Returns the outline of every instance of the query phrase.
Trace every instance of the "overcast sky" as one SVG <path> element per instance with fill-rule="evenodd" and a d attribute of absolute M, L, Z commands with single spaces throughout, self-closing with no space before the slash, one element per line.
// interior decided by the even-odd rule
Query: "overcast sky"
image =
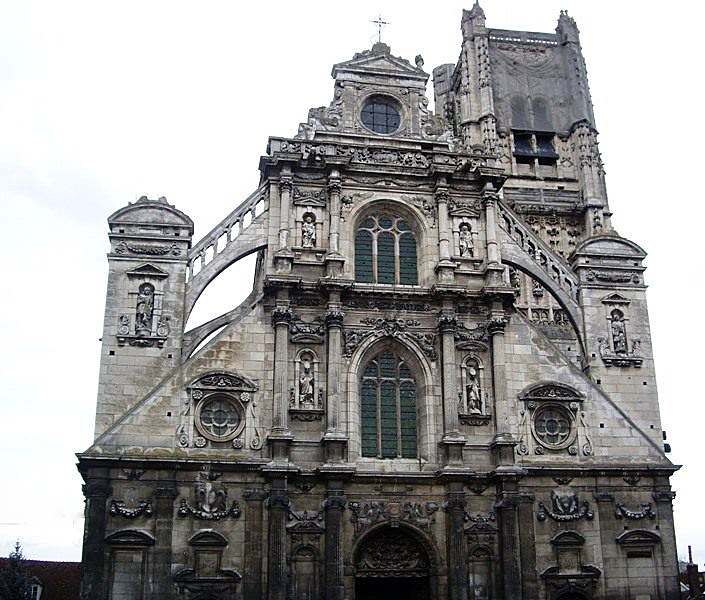
<path fill-rule="evenodd" d="M 0 435 L 0 555 L 7 555 L 19 537 L 29 558 L 80 561 L 83 500 L 74 454 L 89 447 L 92 437 L 107 266 L 107 215 L 143 195 L 164 197 L 194 219 L 198 241 L 258 185 L 257 163 L 269 136 L 293 136 L 310 107 L 328 104 L 332 97 L 331 65 L 370 47 L 377 37 L 372 21 L 380 11 L 390 24 L 381 35 L 394 54 L 411 60 L 420 52 L 428 72 L 441 63 L 455 62 L 460 51 L 460 11 L 472 2 L 306 2 L 60 1 L 3 0 L 0 4 L 0 238 L 2 254 L 1 373 Z M 705 563 L 705 523 L 701 516 L 703 401 L 699 346 L 704 334 L 699 307 L 703 289 L 701 188 L 689 182 L 702 168 L 702 1 L 647 2 L 484 0 L 488 27 L 553 32 L 561 8 L 576 18 L 587 63 L 615 229 L 649 251 L 646 274 L 663 424 L 673 448 L 672 462 L 685 465 L 673 480 L 680 557 L 692 543 L 697 561 Z M 201 320 L 232 307 L 236 292 L 232 277 L 213 291 Z"/>

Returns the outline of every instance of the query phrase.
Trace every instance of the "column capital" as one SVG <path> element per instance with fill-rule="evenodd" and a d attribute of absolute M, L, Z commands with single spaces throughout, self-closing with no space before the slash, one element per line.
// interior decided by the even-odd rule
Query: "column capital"
<path fill-rule="evenodd" d="M 496 334 L 503 334 L 506 327 L 509 321 L 507 317 L 503 316 L 492 316 L 487 323 L 487 327 L 489 335 L 492 336 Z"/>
<path fill-rule="evenodd" d="M 454 332 L 458 325 L 458 321 L 456 313 L 440 313 L 438 320 L 438 328 L 441 333 L 450 332 Z"/>
<path fill-rule="evenodd" d="M 325 511 L 332 510 L 345 510 L 347 505 L 347 501 L 344 495 L 338 494 L 330 495 L 323 501 L 323 507 Z"/>
<path fill-rule="evenodd" d="M 337 308 L 332 308 L 326 312 L 325 317 L 325 321 L 326 327 L 330 328 L 335 327 L 342 328 L 344 320 L 344 312 Z"/>
<path fill-rule="evenodd" d="M 86 498 L 101 498 L 105 499 L 112 494 L 112 489 L 108 483 L 104 482 L 89 482 L 82 486 L 82 492 Z"/>
<path fill-rule="evenodd" d="M 272 323 L 275 327 L 279 325 L 284 325 L 288 327 L 293 317 L 293 314 L 291 310 L 288 306 L 275 306 L 271 313 Z"/>

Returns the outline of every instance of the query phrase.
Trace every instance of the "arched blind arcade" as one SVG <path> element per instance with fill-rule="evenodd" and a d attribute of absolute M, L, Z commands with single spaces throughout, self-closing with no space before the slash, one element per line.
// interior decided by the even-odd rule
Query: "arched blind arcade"
<path fill-rule="evenodd" d="M 355 281 L 366 283 L 413 285 L 418 285 L 416 240 L 410 226 L 404 218 L 388 214 L 366 217 L 357 230 L 355 241 Z"/>
<path fill-rule="evenodd" d="M 416 384 L 411 372 L 401 357 L 390 351 L 384 351 L 369 361 L 363 373 L 361 385 L 361 430 L 362 456 L 382 458 L 417 458 L 416 398 Z"/>

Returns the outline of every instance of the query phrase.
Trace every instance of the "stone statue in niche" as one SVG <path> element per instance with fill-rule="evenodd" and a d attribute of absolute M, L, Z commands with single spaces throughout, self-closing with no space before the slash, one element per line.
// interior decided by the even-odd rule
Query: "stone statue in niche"
<path fill-rule="evenodd" d="M 136 335 L 141 336 L 151 336 L 152 327 L 154 304 L 154 287 L 148 283 L 142 283 L 138 290 L 138 296 L 136 306 L 135 331 Z"/>
<path fill-rule="evenodd" d="M 309 212 L 304 214 L 302 225 L 302 246 L 305 248 L 314 248 L 316 244 L 315 218 L 313 214 Z"/>
<path fill-rule="evenodd" d="M 473 366 L 468 366 L 467 371 L 466 393 L 467 401 L 467 412 L 479 414 L 482 413 L 480 388 L 477 369 Z"/>
<path fill-rule="evenodd" d="M 611 314 L 612 319 L 611 326 L 613 346 L 615 354 L 627 354 L 628 352 L 625 327 L 623 314 L 618 310 L 614 310 Z"/>
<path fill-rule="evenodd" d="M 312 368 L 312 358 L 308 353 L 302 357 L 301 364 L 301 374 L 299 378 L 299 403 L 303 406 L 307 405 L 312 406 L 314 405 L 314 395 L 315 383 Z"/>
<path fill-rule="evenodd" d="M 473 257 L 474 253 L 474 248 L 472 238 L 472 231 L 470 226 L 467 222 L 460 225 L 459 236 L 459 251 L 461 257 Z"/>

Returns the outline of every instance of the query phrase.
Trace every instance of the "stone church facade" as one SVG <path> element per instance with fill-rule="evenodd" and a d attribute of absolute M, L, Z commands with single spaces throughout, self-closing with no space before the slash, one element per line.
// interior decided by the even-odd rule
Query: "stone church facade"
<path fill-rule="evenodd" d="M 436 112 L 429 111 L 423 58 L 399 59 L 382 42 L 333 67 L 333 101 L 312 110 L 294 138 L 271 137 L 260 163 L 261 185 L 201 241 L 192 244 L 193 221 L 165 200 L 142 198 L 109 216 L 109 273 L 94 444 L 78 457 L 86 501 L 82 597 L 93 600 L 180 599 L 363 600 L 397 596 L 413 599 L 675 599 L 678 587 L 670 476 L 676 468 L 664 455 L 647 311 L 642 248 L 612 229 L 587 79 L 576 24 L 562 13 L 555 34 L 490 29 L 478 4 L 462 16 L 462 43 L 459 61 L 432 69 Z M 239 307 L 188 332 L 183 327 L 199 295 L 225 268 L 252 252 L 258 254 L 253 292 Z"/>

